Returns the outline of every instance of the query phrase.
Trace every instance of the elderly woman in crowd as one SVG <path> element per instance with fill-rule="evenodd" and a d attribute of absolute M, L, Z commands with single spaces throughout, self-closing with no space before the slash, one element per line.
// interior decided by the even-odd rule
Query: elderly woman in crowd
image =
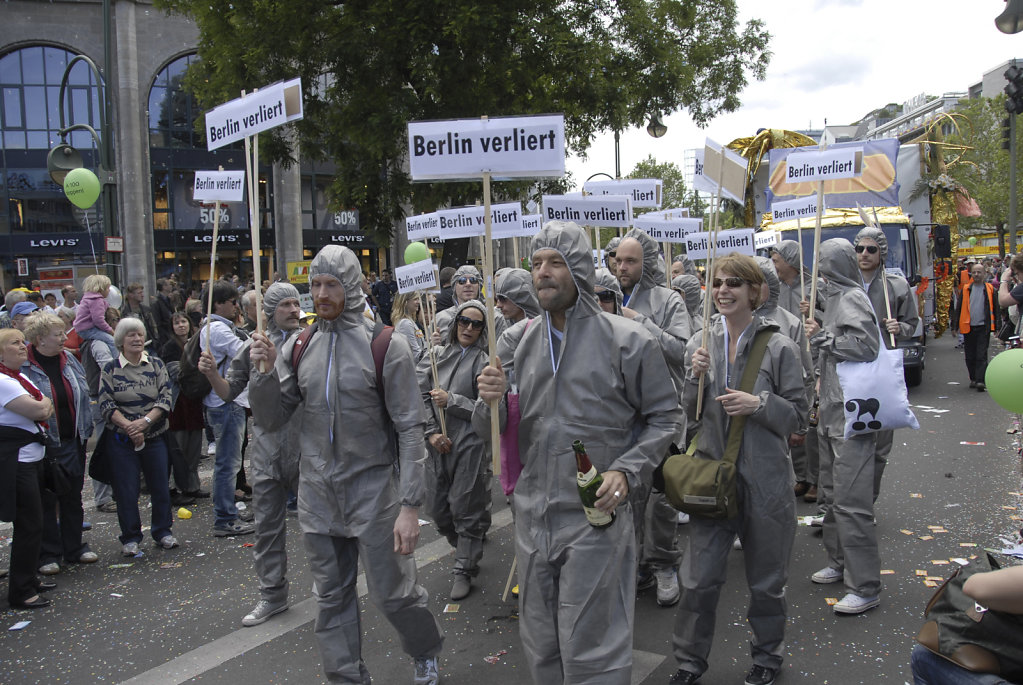
<path fill-rule="evenodd" d="M 437 388 L 434 384 L 429 359 L 425 358 L 418 364 L 417 373 L 427 410 L 425 432 L 433 457 L 428 463 L 431 482 L 429 511 L 439 530 L 455 549 L 454 580 L 450 596 L 454 601 L 465 597 L 471 592 L 471 578 L 478 573 L 485 535 L 491 524 L 490 460 L 487 456 L 487 441 L 473 429 L 472 414 L 478 395 L 476 379 L 489 359 L 485 330 L 485 306 L 477 300 L 469 300 L 455 309 L 446 345 L 436 350 Z M 439 417 L 443 411 L 446 416 L 446 436 L 441 430 Z"/>
<path fill-rule="evenodd" d="M 731 423 L 744 416 L 745 424 L 735 460 L 738 516 L 731 519 L 692 518 L 681 574 L 682 593 L 676 617 L 673 646 L 680 667 L 670 682 L 674 685 L 695 684 L 708 668 L 718 601 L 724 581 L 728 555 L 737 534 L 743 545 L 746 576 L 751 596 L 748 614 L 752 635 L 752 665 L 745 682 L 758 685 L 773 683 L 785 653 L 784 634 L 787 611 L 785 589 L 796 524 L 792 472 L 788 454 L 788 437 L 798 430 L 808 411 L 799 351 L 794 342 L 778 332 L 778 324 L 754 314 L 762 300 L 763 273 L 752 258 L 734 252 L 715 261 L 712 283 L 714 302 L 721 316 L 711 321 L 706 348 L 698 335 L 688 343 L 687 376 L 682 400 L 691 419 L 695 417 L 701 375 L 705 378 L 703 388 L 703 414 L 694 454 L 702 459 L 723 459 Z M 767 335 L 766 348 L 749 392 L 739 389 L 754 343 L 762 335 Z"/>
<path fill-rule="evenodd" d="M 40 582 L 35 573 L 41 547 L 43 522 L 41 487 L 44 450 L 43 425 L 53 414 L 53 403 L 19 371 L 28 358 L 23 334 L 20 330 L 9 328 L 0 330 L 0 520 L 13 521 L 8 592 L 10 607 L 28 609 L 48 606 L 50 602 L 38 593 L 55 588 L 55 583 Z"/>
<path fill-rule="evenodd" d="M 168 454 L 163 435 L 167 428 L 166 417 L 171 408 L 171 387 L 167 371 L 162 360 L 145 352 L 146 333 L 144 323 L 138 319 L 127 317 L 118 322 L 113 338 L 120 355 L 103 369 L 100 380 L 100 410 L 106 422 L 107 434 L 105 444 L 110 462 L 123 554 L 130 557 L 137 556 L 143 538 L 138 504 L 140 472 L 145 475 L 151 498 L 151 535 L 163 549 L 177 548 L 178 542 L 171 533 L 172 520 L 168 482 Z"/>
<path fill-rule="evenodd" d="M 66 337 L 64 322 L 57 315 L 45 310 L 38 310 L 26 319 L 24 334 L 28 342 L 27 358 L 21 369 L 23 374 L 52 401 L 55 413 L 49 418 L 46 426 L 49 438 L 45 454 L 64 467 L 71 480 L 68 492 L 54 493 L 44 489 L 42 496 L 44 527 L 39 572 L 46 575 L 59 573 L 61 559 L 68 563 L 95 563 L 99 558 L 82 539 L 82 525 L 84 518 L 82 499 L 85 470 L 85 443 L 93 431 L 93 418 L 84 369 L 75 356 L 63 348 Z"/>

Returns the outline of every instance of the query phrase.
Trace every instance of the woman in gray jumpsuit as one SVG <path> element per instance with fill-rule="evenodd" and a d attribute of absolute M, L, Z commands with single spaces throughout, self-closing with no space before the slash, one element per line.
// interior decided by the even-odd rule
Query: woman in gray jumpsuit
<path fill-rule="evenodd" d="M 727 557 L 736 534 L 743 544 L 746 575 L 751 597 L 747 617 L 753 634 L 751 644 L 753 665 L 746 677 L 746 685 L 769 685 L 782 664 L 786 615 L 785 587 L 796 524 L 792 493 L 793 475 L 788 456 L 788 439 L 808 413 L 802 366 L 796 344 L 776 330 L 778 325 L 753 314 L 760 302 L 763 275 L 753 258 L 733 253 L 716 261 L 712 282 L 714 302 L 721 315 L 710 323 L 707 348 L 701 347 L 699 336 L 689 342 L 683 403 L 691 419 L 695 418 L 700 376 L 705 376 L 701 422 L 696 455 L 708 459 L 722 459 L 732 416 L 748 416 L 736 461 L 739 516 L 724 521 L 692 517 L 680 578 L 682 589 L 673 638 L 674 653 L 680 665 L 670 682 L 674 685 L 694 684 L 707 669 L 719 597 L 725 578 Z M 751 394 L 737 390 L 756 333 L 766 329 L 773 330 Z"/>

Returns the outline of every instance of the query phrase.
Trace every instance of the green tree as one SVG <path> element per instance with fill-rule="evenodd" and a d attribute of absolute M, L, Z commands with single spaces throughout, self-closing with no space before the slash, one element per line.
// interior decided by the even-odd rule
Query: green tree
<path fill-rule="evenodd" d="M 768 34 L 758 19 L 738 25 L 735 0 L 505 0 L 488 4 L 472 0 L 245 0 L 156 0 L 159 7 L 193 17 L 199 28 L 199 62 L 189 69 L 187 84 L 207 109 L 239 95 L 239 90 L 301 75 L 304 82 L 305 118 L 296 124 L 294 142 L 279 129 L 264 135 L 261 153 L 287 164 L 296 142 L 305 159 L 329 160 L 338 167 L 331 191 L 334 206 L 357 206 L 373 232 L 386 244 L 392 223 L 401 219 L 410 205 L 415 212 L 475 201 L 481 193 L 479 184 L 411 184 L 405 165 L 407 121 L 416 120 L 564 112 L 569 151 L 584 152 L 597 132 L 644 124 L 654 110 L 666 113 L 687 109 L 698 125 L 740 106 L 739 94 L 750 78 L 763 78 L 768 60 Z M 551 191 L 552 184 L 495 184 L 496 199 Z"/>

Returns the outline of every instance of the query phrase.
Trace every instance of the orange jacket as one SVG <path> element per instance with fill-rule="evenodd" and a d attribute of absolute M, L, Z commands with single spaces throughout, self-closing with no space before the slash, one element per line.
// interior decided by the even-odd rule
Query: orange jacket
<path fill-rule="evenodd" d="M 970 316 L 970 307 L 969 298 L 972 287 L 972 278 L 970 284 L 962 287 L 961 291 L 959 321 L 959 331 L 964 334 L 969 333 L 971 329 Z M 989 315 L 988 319 L 991 331 L 995 331 L 994 289 L 990 283 L 984 283 L 989 307 Z"/>

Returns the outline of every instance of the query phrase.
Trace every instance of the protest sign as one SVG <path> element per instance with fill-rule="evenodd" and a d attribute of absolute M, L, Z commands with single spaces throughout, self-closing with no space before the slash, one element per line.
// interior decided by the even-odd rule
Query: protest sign
<path fill-rule="evenodd" d="M 601 227 L 632 227 L 632 211 L 631 196 L 613 196 L 609 195 L 599 196 L 570 197 L 558 195 L 556 196 L 542 196 L 543 222 L 555 220 L 570 221 L 584 226 Z"/>
<path fill-rule="evenodd" d="M 811 195 L 804 198 L 781 202 L 775 202 L 771 205 L 772 219 L 774 223 L 796 219 L 811 219 L 817 214 L 817 195 Z"/>
<path fill-rule="evenodd" d="M 663 182 L 659 179 L 622 179 L 618 180 L 598 181 L 588 181 L 583 184 L 583 192 L 596 196 L 607 195 L 625 195 L 631 197 L 633 207 L 649 207 L 660 208 L 662 201 L 662 192 Z"/>
<path fill-rule="evenodd" d="M 860 146 L 853 148 L 835 148 L 820 150 L 807 150 L 790 153 L 787 157 L 787 163 L 785 171 L 785 181 L 789 183 L 825 181 L 854 177 L 860 174 L 863 155 L 863 150 Z"/>
<path fill-rule="evenodd" d="M 440 224 L 439 219 L 435 212 L 405 218 L 408 241 L 412 242 L 421 241 L 430 237 L 440 237 L 440 232 L 439 228 Z"/>
<path fill-rule="evenodd" d="M 670 243 L 684 243 L 686 234 L 703 231 L 703 219 L 682 217 L 676 218 L 668 218 L 660 216 L 651 216 L 651 214 L 661 214 L 660 211 L 641 215 L 634 220 L 634 227 L 642 230 L 656 241 Z"/>
<path fill-rule="evenodd" d="M 469 206 L 442 210 L 438 210 L 435 214 L 438 220 L 438 235 L 445 239 L 484 236 L 486 232 L 485 206 Z M 517 203 L 504 203 L 491 206 L 491 222 L 492 238 L 508 237 L 521 231 L 521 205 Z"/>
<path fill-rule="evenodd" d="M 745 203 L 745 194 L 747 167 L 746 160 L 733 151 L 707 138 L 704 150 L 704 166 L 703 173 L 705 180 L 711 182 L 719 195 L 740 203 Z"/>
<path fill-rule="evenodd" d="M 519 178 L 562 177 L 565 171 L 564 115 L 543 115 L 536 116 L 408 122 L 408 145 L 410 172 L 413 181 L 452 179 L 480 179 L 485 171 L 498 180 L 504 178 Z"/>
<path fill-rule="evenodd" d="M 395 281 L 398 286 L 398 292 L 402 293 L 433 288 L 437 286 L 436 274 L 432 261 L 428 259 L 394 268 Z"/>
<path fill-rule="evenodd" d="M 242 169 L 235 171 L 196 171 L 194 180 L 193 193 L 193 199 L 198 202 L 240 202 L 244 201 L 245 186 L 244 181 L 245 173 Z"/>
<path fill-rule="evenodd" d="M 755 250 L 768 249 L 776 246 L 780 241 L 780 237 L 778 231 L 771 231 L 756 232 L 754 239 L 754 246 Z"/>
<path fill-rule="evenodd" d="M 755 256 L 754 237 L 754 230 L 745 228 L 719 231 L 715 232 L 716 244 L 716 256 L 720 257 L 732 252 L 737 252 L 751 256 Z M 711 232 L 700 232 L 698 233 L 691 233 L 685 236 L 686 253 L 689 258 L 694 260 L 709 259 Z"/>
<path fill-rule="evenodd" d="M 303 105 L 300 78 L 272 84 L 249 95 L 225 103 L 205 113 L 205 127 L 207 138 L 208 150 L 213 150 L 292 121 L 303 118 Z"/>
<path fill-rule="evenodd" d="M 825 181 L 823 190 L 828 208 L 835 208 L 863 206 L 899 206 L 899 187 L 897 170 L 900 146 L 897 138 L 834 144 L 827 149 L 835 151 L 846 149 L 862 150 L 862 159 L 859 172 L 855 176 Z M 770 151 L 769 187 L 765 194 L 767 200 L 772 206 L 776 202 L 800 198 L 817 193 L 817 184 L 801 178 L 792 181 L 788 180 L 789 158 L 793 155 L 809 151 L 816 152 L 817 148 L 775 148 Z"/>
<path fill-rule="evenodd" d="M 522 235 L 531 237 L 541 230 L 543 222 L 543 215 L 539 214 L 531 214 L 522 216 Z"/>

